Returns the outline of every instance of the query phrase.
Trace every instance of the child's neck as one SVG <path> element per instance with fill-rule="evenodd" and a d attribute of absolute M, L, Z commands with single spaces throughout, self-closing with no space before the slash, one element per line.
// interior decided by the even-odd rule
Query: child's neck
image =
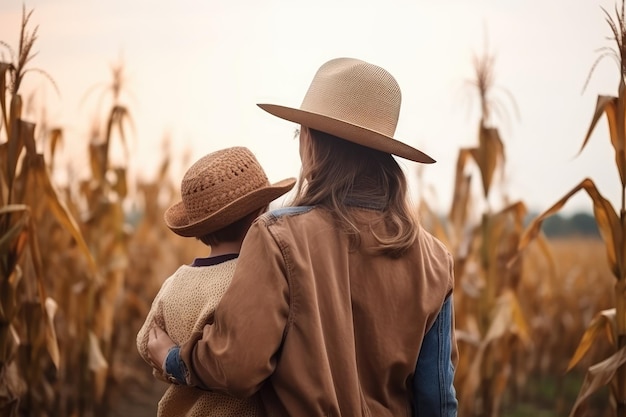
<path fill-rule="evenodd" d="M 219 244 L 211 246 L 210 256 L 213 257 L 223 255 L 236 253 L 237 255 L 240 251 L 242 243 L 240 240 L 236 242 L 220 242 Z"/>

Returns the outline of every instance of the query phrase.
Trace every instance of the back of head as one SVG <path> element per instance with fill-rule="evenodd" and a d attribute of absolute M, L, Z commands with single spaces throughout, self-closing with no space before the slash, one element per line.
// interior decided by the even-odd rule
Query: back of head
<path fill-rule="evenodd" d="M 387 226 L 387 235 L 376 237 L 380 246 L 375 251 L 392 256 L 400 256 L 414 242 L 417 231 L 416 221 L 408 205 L 406 176 L 392 155 L 356 144 L 326 133 L 302 127 L 300 143 L 302 160 L 301 180 L 293 203 L 297 205 L 315 205 L 327 209 L 346 233 L 351 236 L 354 245 L 359 246 L 361 230 L 354 217 L 353 208 L 357 207 L 379 211 Z"/>
<path fill-rule="evenodd" d="M 349 206 L 366 206 L 382 211 L 387 227 L 387 235 L 377 237 L 379 245 L 378 252 L 398 257 L 413 243 L 417 234 L 417 227 L 406 200 L 407 191 L 406 178 L 392 155 L 422 163 L 432 163 L 436 161 L 423 152 L 394 138 L 401 106 L 401 90 L 395 78 L 384 68 L 359 59 L 349 58 L 337 58 L 324 63 L 316 73 L 299 108 L 270 104 L 257 104 L 264 110 L 276 116 L 301 125 L 301 156 L 303 160 L 302 178 L 295 204 L 314 204 L 327 207 L 346 232 L 359 244 L 360 231 L 350 210 Z"/>
<path fill-rule="evenodd" d="M 212 251 L 219 245 L 226 243 L 236 243 L 240 245 L 249 229 L 256 218 L 268 210 L 269 206 L 265 206 L 254 211 L 248 214 L 244 217 L 233 222 L 220 229 L 195 237 L 200 241 L 206 245 L 211 247 Z"/>

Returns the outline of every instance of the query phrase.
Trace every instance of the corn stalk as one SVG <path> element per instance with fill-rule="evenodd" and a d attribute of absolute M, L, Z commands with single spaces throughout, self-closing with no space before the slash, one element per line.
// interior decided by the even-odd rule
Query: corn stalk
<path fill-rule="evenodd" d="M 497 417 L 512 370 L 511 366 L 516 350 L 528 345 L 530 338 L 526 317 L 516 291 L 522 275 L 522 264 L 520 259 L 515 259 L 518 240 L 523 228 L 522 223 L 527 210 L 522 202 L 511 203 L 499 210 L 492 210 L 489 203 L 490 194 L 496 173 L 504 170 L 504 146 L 497 127 L 492 124 L 494 113 L 499 114 L 504 110 L 494 98 L 493 57 L 486 54 L 474 59 L 475 78 L 469 82 L 479 99 L 481 117 L 478 124 L 477 147 L 460 149 L 457 161 L 453 202 L 448 214 L 445 240 L 455 255 L 455 267 L 456 285 L 455 299 L 457 335 L 461 353 L 455 379 L 460 406 L 459 415 Z M 479 172 L 483 200 L 488 206 L 481 214 L 478 224 L 473 223 L 471 210 L 476 206 L 472 190 L 472 180 L 471 167 Z"/>
<path fill-rule="evenodd" d="M 609 357 L 589 367 L 577 398 L 570 412 L 570 417 L 584 415 L 584 407 L 587 400 L 601 387 L 608 386 L 612 404 L 618 417 L 626 417 L 626 225 L 626 87 L 625 83 L 626 67 L 626 27 L 624 19 L 624 1 L 620 10 L 615 9 L 616 18 L 614 20 L 607 11 L 603 9 L 617 46 L 615 49 L 603 48 L 602 53 L 592 67 L 591 73 L 601 58 L 613 56 L 619 64 L 620 74 L 617 96 L 598 96 L 595 111 L 579 152 L 585 148 L 600 118 L 604 115 L 608 122 L 610 140 L 615 152 L 615 161 L 621 181 L 621 207 L 618 215 L 612 205 L 599 191 L 592 179 L 588 178 L 584 179 L 551 207 L 534 219 L 525 232 L 519 246 L 520 251 L 525 249 L 529 243 L 539 236 L 542 223 L 548 217 L 558 212 L 572 196 L 584 190 L 592 200 L 594 215 L 601 233 L 606 249 L 608 264 L 615 279 L 615 308 L 600 311 L 590 323 L 568 365 L 567 370 L 573 369 L 589 351 L 596 344 L 606 335 L 613 352 Z"/>
<path fill-rule="evenodd" d="M 4 134 L 4 142 L 0 143 L 0 165 L 2 169 L 0 177 L 0 401 L 1 415 L 46 415 L 56 401 L 53 384 L 44 375 L 60 371 L 61 359 L 54 321 L 58 303 L 49 295 L 46 286 L 46 271 L 39 246 L 37 213 L 43 205 L 67 231 L 93 271 L 95 266 L 76 222 L 56 193 L 50 180 L 42 154 L 38 153 L 35 141 L 35 124 L 23 120 L 20 87 L 26 73 L 33 70 L 51 79 L 44 71 L 27 67 L 34 56 L 32 49 L 36 39 L 37 28 L 29 32 L 28 23 L 32 13 L 24 9 L 17 53 L 3 40 L 0 45 L 8 50 L 12 60 L 8 62 L 0 62 L 0 110 L 1 114 L 0 137 Z M 33 195 L 37 196 L 37 205 L 32 205 Z"/>

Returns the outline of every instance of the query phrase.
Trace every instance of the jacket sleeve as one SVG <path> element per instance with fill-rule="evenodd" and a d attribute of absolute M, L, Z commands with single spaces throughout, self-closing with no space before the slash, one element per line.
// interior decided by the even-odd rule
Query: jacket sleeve
<path fill-rule="evenodd" d="M 281 248 L 265 225 L 264 220 L 257 220 L 249 230 L 243 244 L 231 284 L 216 308 L 213 323 L 205 325 L 203 331 L 194 333 L 188 342 L 181 346 L 180 357 L 186 368 L 186 383 L 200 388 L 224 392 L 241 397 L 249 396 L 258 390 L 265 379 L 271 375 L 275 368 L 278 351 L 281 345 L 289 312 L 289 289 L 286 278 L 287 271 Z"/>
<path fill-rule="evenodd" d="M 455 333 L 454 304 L 452 290 L 454 283 L 454 277 L 453 266 L 450 268 L 450 290 L 434 323 L 426 334 L 419 354 L 413 381 L 414 417 L 432 416 L 437 417 L 456 417 L 458 410 L 458 402 L 454 385 L 454 375 L 456 366 L 458 362 L 458 353 Z"/>

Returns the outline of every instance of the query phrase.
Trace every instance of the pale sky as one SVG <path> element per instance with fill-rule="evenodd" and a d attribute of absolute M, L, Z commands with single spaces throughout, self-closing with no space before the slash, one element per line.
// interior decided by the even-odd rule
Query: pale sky
<path fill-rule="evenodd" d="M 520 118 L 505 93 L 498 96 L 509 112 L 510 120 L 495 120 L 505 144 L 507 193 L 513 201 L 521 200 L 532 210 L 545 210 L 585 177 L 590 177 L 619 212 L 622 191 L 604 117 L 583 153 L 576 157 L 594 112 L 598 95 L 617 95 L 619 71 L 613 58 L 604 58 L 596 68 L 584 93 L 583 86 L 600 48 L 614 46 L 602 6 L 614 16 L 615 1 L 600 0 L 457 0 L 453 1 L 291 0 L 118 0 L 96 1 L 74 0 L 0 0 L 0 39 L 17 49 L 22 6 L 34 10 L 30 27 L 38 26 L 37 54 L 30 67 L 42 69 L 54 79 L 62 96 L 57 97 L 45 78 L 34 72 L 27 75 L 23 93 L 34 91 L 46 104 L 48 124 L 65 128 L 65 151 L 75 163 L 85 159 L 71 152 L 87 148 L 88 132 L 97 94 L 81 101 L 93 85 L 110 81 L 110 66 L 124 59 L 130 94 L 122 99 L 134 117 L 136 133 L 131 139 L 131 173 L 150 179 L 164 155 L 161 145 L 166 134 L 172 139 L 173 177 L 179 182 L 186 166 L 208 152 L 234 145 L 247 146 L 256 154 L 272 182 L 298 174 L 300 164 L 293 124 L 267 114 L 254 104 L 264 102 L 298 107 L 317 68 L 327 60 L 342 56 L 359 58 L 381 66 L 394 74 L 403 92 L 403 105 L 395 137 L 425 151 L 439 162 L 424 166 L 422 180 L 433 207 L 447 213 L 451 202 L 455 164 L 459 148 L 476 145 L 478 110 L 474 94 L 463 83 L 473 77 L 472 54 L 483 53 L 486 39 L 489 53 L 495 53 L 495 84 L 513 94 Z M 567 205 L 564 213 L 592 209 L 591 199 L 582 193 Z M 400 160 L 413 179 L 418 164 Z M 7 60 L 7 50 L 0 47 L 1 57 Z M 182 160 L 186 152 L 191 153 L 191 162 Z"/>

